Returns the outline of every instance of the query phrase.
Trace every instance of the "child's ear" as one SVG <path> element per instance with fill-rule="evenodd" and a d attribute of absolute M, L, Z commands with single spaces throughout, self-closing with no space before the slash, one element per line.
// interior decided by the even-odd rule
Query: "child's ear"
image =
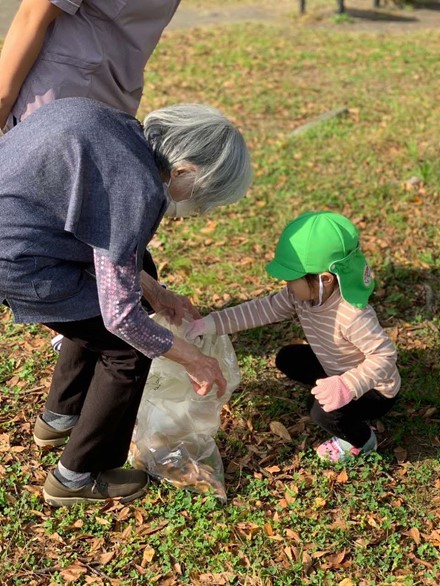
<path fill-rule="evenodd" d="M 334 284 L 336 279 L 335 275 L 329 272 L 324 272 L 322 273 L 321 274 L 321 279 L 324 286 L 330 286 Z"/>

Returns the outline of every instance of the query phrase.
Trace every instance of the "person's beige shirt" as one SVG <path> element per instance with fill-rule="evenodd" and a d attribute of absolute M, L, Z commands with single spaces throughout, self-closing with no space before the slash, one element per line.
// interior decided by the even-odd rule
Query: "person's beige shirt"
<path fill-rule="evenodd" d="M 35 64 L 26 79 L 11 113 L 19 122 L 44 104 L 60 98 L 81 96 L 96 99 L 135 116 L 142 95 L 144 67 L 155 48 L 164 29 L 170 21 L 181 0 L 49 0 L 64 11 L 49 27 L 42 50 Z"/>

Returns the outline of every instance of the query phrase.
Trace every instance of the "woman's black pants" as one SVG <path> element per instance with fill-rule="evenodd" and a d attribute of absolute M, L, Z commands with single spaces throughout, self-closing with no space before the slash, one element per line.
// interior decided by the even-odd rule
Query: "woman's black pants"
<path fill-rule="evenodd" d="M 151 360 L 106 329 L 101 316 L 72 322 L 48 323 L 44 324 L 64 336 L 46 404 L 47 409 L 56 413 L 79 416 L 61 458 L 62 464 L 69 469 L 78 472 L 97 472 L 121 466 L 126 462 L 130 443 L 142 394 L 151 364 Z M 147 253 L 144 258 L 144 269 L 156 278 L 154 263 Z"/>
<path fill-rule="evenodd" d="M 359 448 L 367 442 L 371 434 L 370 427 L 367 422 L 381 417 L 391 409 L 395 402 L 396 398 L 387 398 L 373 388 L 358 399 L 353 401 L 341 408 L 327 413 L 314 398 L 310 395 L 310 412 L 312 420 L 329 433 L 347 441 Z M 326 378 L 327 376 L 314 352 L 308 344 L 290 345 L 281 348 L 276 357 L 276 367 L 290 379 L 311 387 L 315 386 L 317 379 Z"/>

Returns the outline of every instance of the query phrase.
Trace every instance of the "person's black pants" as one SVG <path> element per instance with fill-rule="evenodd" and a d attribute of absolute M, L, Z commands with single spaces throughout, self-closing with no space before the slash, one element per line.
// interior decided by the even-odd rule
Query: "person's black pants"
<path fill-rule="evenodd" d="M 329 433 L 347 441 L 359 448 L 367 442 L 371 434 L 370 427 L 367 422 L 381 417 L 391 409 L 397 398 L 387 398 L 373 388 L 357 400 L 354 400 L 342 408 L 326 413 L 311 394 L 309 403 L 312 420 Z M 318 359 L 308 344 L 284 346 L 276 355 L 276 367 L 290 379 L 312 387 L 316 385 L 316 380 L 327 376 Z"/>
<path fill-rule="evenodd" d="M 47 409 L 56 413 L 79 416 L 61 458 L 62 465 L 77 472 L 97 472 L 122 466 L 126 460 L 140 402 L 152 360 L 106 330 L 102 318 L 98 317 L 74 322 L 46 323 L 48 327 L 60 333 L 64 336 L 46 404 Z"/>
<path fill-rule="evenodd" d="M 46 323 L 45 325 L 64 336 L 46 404 L 47 409 L 56 413 L 79 416 L 61 458 L 62 464 L 69 469 L 78 472 L 97 472 L 121 466 L 126 460 L 140 402 L 151 364 L 151 360 L 106 329 L 101 316 L 89 319 L 71 322 Z M 144 269 L 156 279 L 157 273 L 152 259 L 147 251 L 144 257 Z M 151 309 L 147 303 L 143 303 L 146 310 Z"/>

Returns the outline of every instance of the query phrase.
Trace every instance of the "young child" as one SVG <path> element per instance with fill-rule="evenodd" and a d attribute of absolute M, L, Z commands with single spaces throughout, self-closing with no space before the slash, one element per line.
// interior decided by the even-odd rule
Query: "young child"
<path fill-rule="evenodd" d="M 292 318 L 296 313 L 303 328 L 308 344 L 284 346 L 276 355 L 276 366 L 290 379 L 310 386 L 312 397 L 311 418 L 333 436 L 317 448 L 318 455 L 333 462 L 363 453 L 367 453 L 377 448 L 376 436 L 366 421 L 381 417 L 393 407 L 400 387 L 400 378 L 396 365 L 396 351 L 391 341 L 380 325 L 373 308 L 367 304 L 375 285 L 369 267 L 360 249 L 358 232 L 354 225 L 344 216 L 328 211 L 304 213 L 285 227 L 277 245 L 274 259 L 265 267 L 271 276 L 288 282 L 280 292 L 211 314 L 190 324 L 187 335 L 188 340 L 207 333 L 227 334 Z"/>

